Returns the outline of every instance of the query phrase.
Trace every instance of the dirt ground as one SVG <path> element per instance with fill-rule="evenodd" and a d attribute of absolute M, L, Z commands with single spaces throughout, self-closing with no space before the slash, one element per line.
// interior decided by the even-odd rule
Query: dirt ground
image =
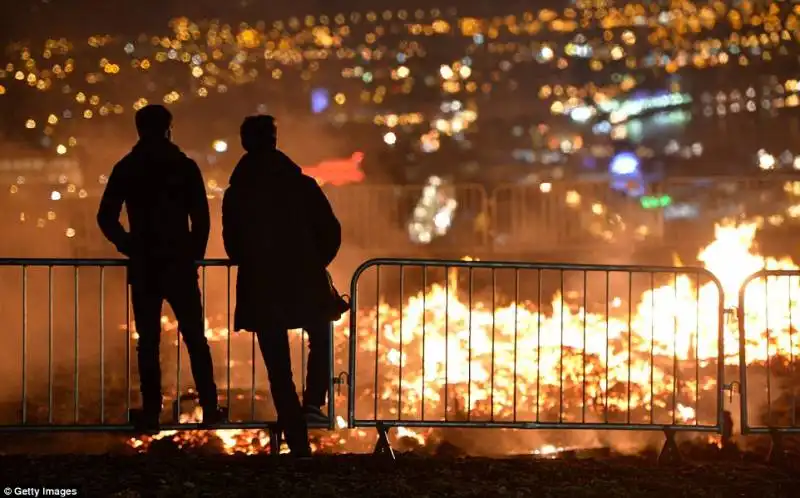
<path fill-rule="evenodd" d="M 291 457 L 204 455 L 177 452 L 160 454 L 75 456 L 67 455 L 41 456 L 0 456 L 0 487 L 77 488 L 78 496 L 143 497 L 249 497 L 264 496 L 287 497 L 442 497 L 446 496 L 583 497 L 754 497 L 763 498 L 800 496 L 800 467 L 779 469 L 754 462 L 722 462 L 658 467 L 652 460 L 633 458 L 543 460 L 528 458 L 495 459 L 427 457 L 399 455 L 396 461 L 369 455 L 318 456 L 308 460 L 296 460 Z"/>

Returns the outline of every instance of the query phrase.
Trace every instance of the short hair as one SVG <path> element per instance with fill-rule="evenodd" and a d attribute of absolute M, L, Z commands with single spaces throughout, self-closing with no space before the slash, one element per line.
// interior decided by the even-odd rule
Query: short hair
<path fill-rule="evenodd" d="M 270 115 L 247 116 L 241 126 L 240 133 L 243 148 L 248 152 L 275 148 L 277 144 L 277 127 L 275 118 Z"/>
<path fill-rule="evenodd" d="M 140 137 L 160 137 L 165 135 L 172 125 L 173 117 L 171 113 L 163 105 L 147 105 L 138 111 L 135 116 L 135 120 L 137 131 Z"/>

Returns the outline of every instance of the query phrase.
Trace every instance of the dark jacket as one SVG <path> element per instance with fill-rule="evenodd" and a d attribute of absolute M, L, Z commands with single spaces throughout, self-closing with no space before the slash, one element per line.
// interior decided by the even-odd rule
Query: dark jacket
<path fill-rule="evenodd" d="M 204 258 L 209 238 L 210 226 L 209 206 L 202 174 L 196 163 L 181 152 L 179 148 L 168 140 L 141 141 L 113 168 L 101 201 L 97 217 L 98 224 L 105 237 L 116 246 L 119 251 L 130 258 L 132 267 L 156 268 L 161 265 L 188 264 Z M 120 220 L 123 203 L 126 208 L 130 231 L 126 232 Z"/>
<path fill-rule="evenodd" d="M 335 259 L 341 244 L 341 227 L 324 193 L 315 180 L 303 174 L 300 168 L 282 152 L 273 150 L 255 155 L 251 153 L 245 155 L 234 169 L 223 202 L 223 238 L 226 251 L 232 262 L 239 265 L 234 326 L 236 330 L 255 331 L 273 327 L 302 328 L 324 319 L 324 309 L 332 302 L 326 267 Z"/>

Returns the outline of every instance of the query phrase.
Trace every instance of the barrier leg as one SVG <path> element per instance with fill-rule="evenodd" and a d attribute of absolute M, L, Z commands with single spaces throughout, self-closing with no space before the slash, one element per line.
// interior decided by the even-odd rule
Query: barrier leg
<path fill-rule="evenodd" d="M 270 455 L 275 456 L 279 456 L 282 439 L 283 434 L 281 429 L 275 424 L 270 424 L 268 429 L 269 433 L 270 441 L 269 440 Z"/>
<path fill-rule="evenodd" d="M 374 449 L 373 455 L 381 455 L 388 454 L 392 460 L 395 460 L 395 455 L 393 450 L 388 439 L 388 432 L 389 428 L 382 424 L 378 424 L 377 428 L 378 436 L 378 440 Z"/>
<path fill-rule="evenodd" d="M 664 432 L 666 440 L 664 445 L 659 455 L 658 460 L 658 465 L 667 465 L 677 463 L 682 460 L 675 438 L 675 432 L 669 429 L 665 429 Z"/>
<path fill-rule="evenodd" d="M 731 441 L 734 430 L 734 424 L 731 412 L 726 410 L 724 413 L 724 417 L 723 428 L 720 440 L 721 446 L 721 450 L 726 453 L 734 452 L 737 449 L 735 444 Z"/>
<path fill-rule="evenodd" d="M 782 435 L 778 432 L 773 430 L 770 432 L 771 444 L 769 454 L 767 460 L 769 464 L 779 466 L 785 463 L 785 450 L 783 444 Z"/>

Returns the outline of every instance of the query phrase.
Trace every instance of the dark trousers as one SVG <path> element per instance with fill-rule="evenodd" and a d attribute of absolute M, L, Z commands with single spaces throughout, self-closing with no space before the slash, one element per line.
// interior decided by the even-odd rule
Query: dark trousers
<path fill-rule="evenodd" d="M 132 270 L 130 279 L 132 308 L 137 332 L 139 336 L 137 348 L 140 382 L 144 411 L 161 411 L 162 401 L 160 355 L 162 301 L 167 300 L 173 310 L 189 355 L 191 368 L 201 405 L 205 409 L 217 409 L 217 388 L 214 380 L 212 359 L 209 345 L 206 338 L 201 294 L 196 269 L 188 265 L 184 267 L 173 266 L 149 268 L 145 270 Z"/>
<path fill-rule="evenodd" d="M 327 322 L 322 322 L 306 329 L 309 342 L 309 354 L 307 360 L 306 384 L 303 399 L 304 405 L 319 408 L 325 405 L 329 393 L 331 372 L 330 351 L 331 345 L 330 328 L 331 324 Z"/>
<path fill-rule="evenodd" d="M 287 329 L 272 328 L 256 332 L 259 344 L 267 369 L 273 401 L 281 425 L 286 433 L 287 441 L 290 447 L 307 439 L 307 427 L 302 414 L 301 406 L 292 374 L 291 355 Z M 309 339 L 309 355 L 307 365 L 306 387 L 303 398 L 304 404 L 320 408 L 325 404 L 330 382 L 330 337 L 329 324 L 324 322 L 306 329 Z"/>

